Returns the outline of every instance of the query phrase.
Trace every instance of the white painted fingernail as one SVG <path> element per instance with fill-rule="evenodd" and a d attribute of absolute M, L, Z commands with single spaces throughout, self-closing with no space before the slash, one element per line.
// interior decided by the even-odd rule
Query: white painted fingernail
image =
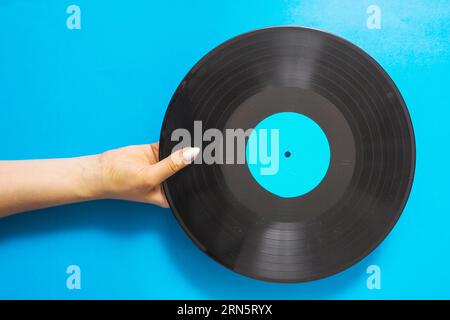
<path fill-rule="evenodd" d="M 195 147 L 187 149 L 183 153 L 183 157 L 186 162 L 192 162 L 198 155 L 200 151 L 200 148 L 196 147 Z"/>

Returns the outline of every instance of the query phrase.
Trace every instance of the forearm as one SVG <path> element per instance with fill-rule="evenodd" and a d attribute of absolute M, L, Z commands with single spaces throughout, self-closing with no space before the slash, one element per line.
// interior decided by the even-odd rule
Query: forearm
<path fill-rule="evenodd" d="M 96 199 L 102 197 L 102 172 L 98 155 L 81 157 L 61 159 L 28 160 L 12 161 L 0 161 L 0 217 L 19 212 L 58 205 Z"/>

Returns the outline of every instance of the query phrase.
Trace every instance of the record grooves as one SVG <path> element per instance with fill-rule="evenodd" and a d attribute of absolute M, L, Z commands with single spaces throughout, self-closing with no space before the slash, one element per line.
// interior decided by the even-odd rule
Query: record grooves
<path fill-rule="evenodd" d="M 164 191 L 177 220 L 193 241 L 210 256 L 225 266 L 241 274 L 262 280 L 280 282 L 303 282 L 322 278 L 346 269 L 366 256 L 385 238 L 397 221 L 406 203 L 413 181 L 415 162 L 415 146 L 413 129 L 407 108 L 396 86 L 381 66 L 362 50 L 344 39 L 321 31 L 298 27 L 273 27 L 250 32 L 231 39 L 214 49 L 198 62 L 185 77 L 174 94 L 165 116 L 160 136 L 160 158 L 168 156 L 177 144 L 171 136 L 175 129 L 184 128 L 194 135 L 194 121 L 201 121 L 203 129 L 216 128 L 222 132 L 237 128 L 247 129 L 282 119 L 288 122 L 280 124 L 280 147 L 288 146 L 280 151 L 280 173 L 287 166 L 309 173 L 308 165 L 316 166 L 313 156 L 292 165 L 308 148 L 302 149 L 296 145 L 308 145 L 309 141 L 299 128 L 288 125 L 294 123 L 312 127 L 296 115 L 309 118 L 322 129 L 329 146 L 329 162 L 325 173 L 310 181 L 318 184 L 310 190 L 299 188 L 303 175 L 283 175 L 266 182 L 265 177 L 256 177 L 249 164 L 193 164 L 163 183 Z M 201 141 L 195 145 L 204 148 L 207 142 Z M 318 144 L 311 143 L 311 153 Z M 272 189 L 271 181 L 279 183 Z"/>

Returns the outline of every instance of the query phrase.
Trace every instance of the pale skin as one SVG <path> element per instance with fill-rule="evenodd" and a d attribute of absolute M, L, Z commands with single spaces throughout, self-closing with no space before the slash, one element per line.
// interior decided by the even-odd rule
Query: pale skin
<path fill-rule="evenodd" d="M 27 211 L 54 206 L 85 201 L 101 199 L 117 199 L 149 203 L 165 207 L 169 207 L 161 186 L 162 182 L 191 163 L 199 153 L 199 148 L 185 148 L 175 152 L 165 159 L 159 160 L 159 143 L 152 144 L 129 146 L 111 150 L 95 155 L 70 158 L 6 161 L 0 161 L 0 217 Z"/>

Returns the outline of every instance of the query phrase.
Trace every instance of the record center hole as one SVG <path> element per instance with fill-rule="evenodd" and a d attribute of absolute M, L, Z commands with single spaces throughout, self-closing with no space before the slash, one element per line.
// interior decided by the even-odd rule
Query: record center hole
<path fill-rule="evenodd" d="M 291 152 L 290 151 L 286 151 L 284 154 L 285 157 L 288 158 L 291 156 Z"/>

